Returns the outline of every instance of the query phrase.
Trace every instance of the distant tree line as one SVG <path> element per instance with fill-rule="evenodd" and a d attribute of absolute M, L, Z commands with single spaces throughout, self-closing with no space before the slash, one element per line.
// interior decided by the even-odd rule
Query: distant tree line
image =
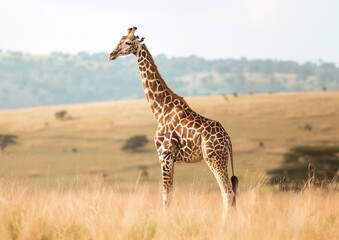
<path fill-rule="evenodd" d="M 19 52 L 0 51 L 0 108 L 13 108 L 81 102 L 102 101 L 143 98 L 143 93 L 136 60 L 133 55 L 111 62 L 107 62 L 107 53 L 99 53 L 91 54 L 84 52 L 73 55 L 59 52 L 55 52 L 45 56 L 30 55 Z M 208 60 L 194 56 L 169 58 L 164 55 L 157 55 L 155 60 L 162 75 L 167 81 L 169 86 L 182 95 L 218 95 L 236 93 L 262 93 L 271 92 L 339 90 L 339 68 L 334 64 L 321 61 L 315 62 L 308 62 L 301 64 L 291 61 L 235 59 Z"/>

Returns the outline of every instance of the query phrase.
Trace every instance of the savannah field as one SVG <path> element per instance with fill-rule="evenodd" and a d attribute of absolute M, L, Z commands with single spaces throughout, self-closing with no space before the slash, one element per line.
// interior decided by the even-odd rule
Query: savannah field
<path fill-rule="evenodd" d="M 152 140 L 157 124 L 144 100 L 109 102 L 0 111 L 0 134 L 18 135 L 17 144 L 10 145 L 0 153 L 0 239 L 171 239 L 339 239 L 339 193 L 336 185 L 323 189 L 306 188 L 300 192 L 280 192 L 265 184 L 267 170 L 279 166 L 285 153 L 292 147 L 303 145 L 339 145 L 339 92 L 320 92 L 316 93 L 298 93 L 203 97 L 186 98 L 187 102 L 200 114 L 221 122 L 233 140 L 235 171 L 240 181 L 236 213 L 230 213 L 224 228 L 221 222 L 221 197 L 216 181 L 204 162 L 192 164 L 176 164 L 174 184 L 175 189 L 173 204 L 165 213 L 162 208 L 161 197 L 160 169 Z M 143 150 L 135 152 L 126 152 L 121 149 L 127 139 L 135 135 L 146 135 L 150 141 Z M 62 121 L 55 118 L 54 113 L 65 109 L 71 117 Z M 144 175 L 140 168 L 146 168 L 148 175 Z"/>

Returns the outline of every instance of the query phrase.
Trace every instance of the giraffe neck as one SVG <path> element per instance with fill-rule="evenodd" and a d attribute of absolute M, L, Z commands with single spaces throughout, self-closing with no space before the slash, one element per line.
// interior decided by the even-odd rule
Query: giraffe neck
<path fill-rule="evenodd" d="M 161 76 L 158 70 L 153 58 L 147 48 L 145 44 L 142 44 L 139 51 L 136 55 L 138 60 L 138 64 L 142 81 L 145 96 L 148 102 L 148 104 L 153 114 L 158 121 L 162 116 L 162 115 L 169 103 L 170 103 L 178 96 L 169 88 L 164 80 Z"/>

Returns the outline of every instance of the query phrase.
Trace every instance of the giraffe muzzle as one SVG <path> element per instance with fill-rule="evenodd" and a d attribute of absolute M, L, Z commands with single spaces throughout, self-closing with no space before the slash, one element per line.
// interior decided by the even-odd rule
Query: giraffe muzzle
<path fill-rule="evenodd" d="M 115 60 L 117 57 L 117 55 L 113 53 L 111 53 L 108 58 L 109 62 L 111 60 Z"/>

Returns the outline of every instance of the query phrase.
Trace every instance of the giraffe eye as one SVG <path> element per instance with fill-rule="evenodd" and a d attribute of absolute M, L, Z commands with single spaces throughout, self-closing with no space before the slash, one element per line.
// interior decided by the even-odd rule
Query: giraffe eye
<path fill-rule="evenodd" d="M 128 45 L 131 45 L 131 42 L 127 42 L 124 44 Z"/>

